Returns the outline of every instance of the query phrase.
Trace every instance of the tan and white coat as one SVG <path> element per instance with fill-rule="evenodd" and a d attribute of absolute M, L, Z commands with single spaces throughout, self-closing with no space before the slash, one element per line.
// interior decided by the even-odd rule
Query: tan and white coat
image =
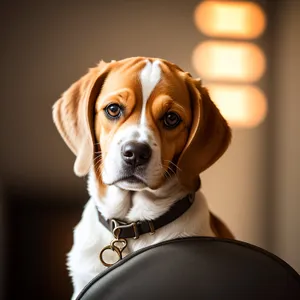
<path fill-rule="evenodd" d="M 63 139 L 76 156 L 74 171 L 77 176 L 88 175 L 88 190 L 91 197 L 85 207 L 81 220 L 74 230 L 74 244 L 68 256 L 68 265 L 74 286 L 73 300 L 90 280 L 104 269 L 99 260 L 99 252 L 112 241 L 112 234 L 99 222 L 95 206 L 106 219 L 117 218 L 129 221 L 152 220 L 162 215 L 177 201 L 188 193 L 195 192 L 195 200 L 191 208 L 183 215 L 173 222 L 156 231 L 154 235 L 145 234 L 136 240 L 130 240 L 125 253 L 133 252 L 143 247 L 173 238 L 191 236 L 213 236 L 234 238 L 226 226 L 209 211 L 207 203 L 199 188 L 199 174 L 213 164 L 227 149 L 231 136 L 230 129 L 199 80 L 195 79 L 175 65 L 165 60 L 151 58 L 137 57 L 108 63 L 102 62 L 69 88 L 55 104 L 53 110 L 54 121 Z M 151 149 L 151 157 L 147 165 L 129 171 L 140 180 L 132 181 L 128 180 L 126 166 L 121 154 L 123 145 L 131 141 L 148 144 Z M 180 123 L 174 128 L 165 128 L 164 119 L 169 112 L 173 112 L 180 116 Z M 107 107 L 112 104 L 121 108 L 119 117 L 115 119 L 108 118 Z"/>

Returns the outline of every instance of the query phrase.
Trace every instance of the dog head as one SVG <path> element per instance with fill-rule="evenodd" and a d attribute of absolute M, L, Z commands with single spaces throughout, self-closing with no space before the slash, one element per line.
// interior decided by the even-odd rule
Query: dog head
<path fill-rule="evenodd" d="M 213 164 L 226 151 L 232 134 L 226 122 L 210 98 L 207 90 L 201 85 L 201 81 L 193 78 L 174 64 L 160 59 L 137 57 L 109 63 L 102 62 L 69 88 L 55 104 L 53 110 L 54 121 L 60 133 L 67 144 L 77 157 L 74 166 L 74 172 L 79 176 L 84 176 L 93 167 L 100 183 L 106 185 L 115 185 L 123 189 L 136 191 L 147 188 L 156 189 L 163 185 L 170 178 L 177 176 L 179 183 L 189 191 L 196 191 L 199 187 L 199 174 Z"/>

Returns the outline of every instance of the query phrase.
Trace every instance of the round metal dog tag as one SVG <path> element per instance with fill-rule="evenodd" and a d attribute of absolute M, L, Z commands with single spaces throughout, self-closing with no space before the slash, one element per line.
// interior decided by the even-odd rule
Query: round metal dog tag
<path fill-rule="evenodd" d="M 100 260 L 103 265 L 107 267 L 109 267 L 116 263 L 117 262 L 122 259 L 122 254 L 119 248 L 113 245 L 109 245 L 102 249 L 99 255 Z M 104 259 L 103 255 L 105 251 L 111 251 L 116 253 L 117 255 L 118 256 L 116 261 L 111 263 L 106 262 Z"/>
<path fill-rule="evenodd" d="M 127 247 L 127 243 L 126 239 L 114 239 L 110 244 L 102 249 L 99 255 L 100 260 L 103 265 L 107 267 L 111 266 L 117 262 L 122 259 L 122 251 Z M 109 251 L 108 250 L 116 253 L 117 255 L 118 256 L 116 261 L 112 263 L 109 263 L 105 261 L 103 255 L 105 251 Z"/>

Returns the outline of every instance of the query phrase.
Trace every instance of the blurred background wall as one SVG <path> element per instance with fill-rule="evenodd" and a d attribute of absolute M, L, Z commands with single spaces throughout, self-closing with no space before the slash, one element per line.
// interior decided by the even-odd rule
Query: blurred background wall
<path fill-rule="evenodd" d="M 273 161 L 274 165 L 272 170 L 273 180 L 270 190 L 274 194 L 271 198 L 275 200 L 273 215 L 274 227 L 272 233 L 272 249 L 287 260 L 293 266 L 300 272 L 300 235 L 299 231 L 300 227 L 299 213 L 300 209 L 300 170 L 299 166 L 300 158 L 300 120 L 299 116 L 300 106 L 300 99 L 298 87 L 299 83 L 300 57 L 300 36 L 298 32 L 300 28 L 300 1 L 288 1 L 280 10 L 277 26 L 277 33 L 273 36 L 275 41 L 274 45 L 275 51 L 273 74 L 274 81 L 272 83 L 274 89 L 272 93 L 274 100 L 274 114 L 272 122 L 272 128 L 274 139 L 270 148 L 273 149 Z"/>
<path fill-rule="evenodd" d="M 203 189 L 210 206 L 230 227 L 239 239 L 255 244 L 275 253 L 300 271 L 299 203 L 300 190 L 298 182 L 300 149 L 298 112 L 300 108 L 298 88 L 300 64 L 299 58 L 300 48 L 300 2 L 296 0 L 246 2 L 257 4 L 264 15 L 266 25 L 259 36 L 247 39 L 243 36 L 224 36 L 209 32 L 205 22 L 194 13 L 204 1 L 194 0 L 177 1 L 159 0 L 146 1 L 130 0 L 113 0 L 109 1 L 64 1 L 60 3 L 31 1 L 1 2 L 0 9 L 1 56 L 0 147 L 0 179 L 4 196 L 0 200 L 0 245 L 4 255 L 0 256 L 0 294 L 6 292 L 2 299 L 15 299 L 25 294 L 34 299 L 68 299 L 71 293 L 71 285 L 65 269 L 65 256 L 72 244 L 72 229 L 79 220 L 83 206 L 88 198 L 85 179 L 76 178 L 73 171 L 74 156 L 64 144 L 52 123 L 51 107 L 65 89 L 101 59 L 108 61 L 133 56 L 152 56 L 168 59 L 195 76 L 201 76 L 206 84 L 211 87 L 216 102 L 231 121 L 233 128 L 233 141 L 227 153 L 213 166 L 202 175 Z M 218 57 L 211 57 L 203 50 L 195 52 L 200 43 L 214 40 L 221 42 L 252 42 L 259 48 L 262 54 L 264 67 L 257 78 L 239 82 L 244 74 L 253 75 L 260 68 L 261 60 L 242 70 L 253 70 L 249 73 L 242 72 L 238 78 L 218 78 L 218 73 L 212 74 L 209 59 L 217 62 Z M 235 96 L 216 89 L 216 84 L 233 86 L 235 91 L 244 84 L 257 86 L 261 93 L 247 100 L 240 110 L 236 109 L 240 105 L 231 101 Z M 257 56 L 247 51 L 250 61 Z M 215 70 L 221 70 L 220 63 Z M 230 24 L 230 17 L 225 23 Z"/>

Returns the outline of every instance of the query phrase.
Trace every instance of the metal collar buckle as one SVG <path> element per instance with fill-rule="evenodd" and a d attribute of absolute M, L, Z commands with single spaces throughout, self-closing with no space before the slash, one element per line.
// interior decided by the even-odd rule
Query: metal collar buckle
<path fill-rule="evenodd" d="M 116 219 L 111 219 L 111 230 L 115 238 L 118 239 L 121 231 L 120 226 L 119 220 L 118 222 Z"/>
<path fill-rule="evenodd" d="M 133 222 L 129 224 L 123 224 L 119 222 L 115 219 L 112 219 L 111 222 L 112 231 L 115 238 L 118 239 L 120 236 L 122 229 L 126 229 L 132 227 L 134 234 L 133 240 L 134 239 L 138 239 L 140 235 L 138 230 L 138 226 L 137 222 Z"/>

